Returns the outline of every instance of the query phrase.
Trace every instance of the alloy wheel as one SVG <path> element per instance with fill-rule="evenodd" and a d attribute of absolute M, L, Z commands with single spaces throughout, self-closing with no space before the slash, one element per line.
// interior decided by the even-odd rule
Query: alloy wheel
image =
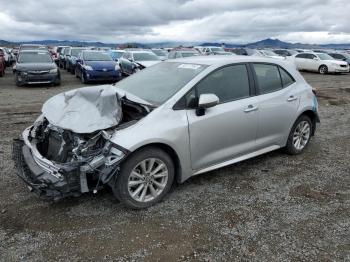
<path fill-rule="evenodd" d="M 293 143 L 294 147 L 298 150 L 302 150 L 307 144 L 310 138 L 311 129 L 310 124 L 306 121 L 301 121 L 297 126 L 295 129 L 293 136 Z"/>
<path fill-rule="evenodd" d="M 129 176 L 128 183 L 128 190 L 131 197 L 135 200 L 139 202 L 146 202 L 151 201 L 158 197 L 163 191 L 166 186 L 168 181 L 169 173 L 168 169 L 165 163 L 161 160 L 157 158 L 148 158 L 138 163 L 132 170 Z"/>

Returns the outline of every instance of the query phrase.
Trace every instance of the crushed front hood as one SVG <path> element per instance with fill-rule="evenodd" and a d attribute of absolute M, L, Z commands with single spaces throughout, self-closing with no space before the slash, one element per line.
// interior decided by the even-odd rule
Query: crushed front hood
<path fill-rule="evenodd" d="M 45 102 L 42 108 L 42 113 L 52 125 L 78 133 L 91 133 L 96 131 L 106 129 L 118 125 L 122 118 L 122 111 L 120 99 L 122 96 L 118 95 L 117 88 L 111 85 L 103 85 L 101 86 L 97 86 L 81 88 L 59 94 L 51 98 Z"/>

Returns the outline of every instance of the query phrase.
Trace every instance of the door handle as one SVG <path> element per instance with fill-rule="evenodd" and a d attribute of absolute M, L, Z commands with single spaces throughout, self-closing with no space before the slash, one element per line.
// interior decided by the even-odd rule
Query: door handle
<path fill-rule="evenodd" d="M 258 110 L 258 107 L 256 106 L 250 105 L 243 111 L 246 113 Z"/>
<path fill-rule="evenodd" d="M 286 100 L 289 102 L 291 102 L 298 99 L 299 98 L 292 95 Z"/>

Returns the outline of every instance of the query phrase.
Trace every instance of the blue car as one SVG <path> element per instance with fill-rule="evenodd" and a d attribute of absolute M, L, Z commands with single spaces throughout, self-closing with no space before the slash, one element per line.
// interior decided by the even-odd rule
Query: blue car
<path fill-rule="evenodd" d="M 86 48 L 85 48 L 74 47 L 70 48 L 67 55 L 66 56 L 66 70 L 71 73 L 74 74 L 76 65 L 76 63 L 79 53 L 86 49 Z"/>
<path fill-rule="evenodd" d="M 113 61 L 113 59 L 105 52 L 89 50 L 83 50 L 79 55 L 76 64 L 75 73 L 76 77 L 80 78 L 83 84 L 95 81 L 103 82 L 101 81 L 112 82 L 118 82 L 121 78 L 121 71 L 117 62 Z"/>

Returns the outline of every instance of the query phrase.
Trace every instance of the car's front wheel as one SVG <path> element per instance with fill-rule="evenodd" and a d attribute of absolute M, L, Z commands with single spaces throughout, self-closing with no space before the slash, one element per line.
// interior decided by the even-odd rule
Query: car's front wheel
<path fill-rule="evenodd" d="M 154 147 L 141 149 L 141 150 L 128 157 L 122 165 L 120 172 L 115 179 L 110 184 L 117 199 L 127 207 L 134 209 L 138 209 L 147 208 L 162 200 L 164 196 L 168 193 L 173 183 L 175 171 L 174 164 L 169 155 L 161 149 Z"/>
<path fill-rule="evenodd" d="M 318 68 L 320 69 L 318 70 L 320 74 L 327 74 L 328 72 L 328 67 L 326 65 L 322 65 Z"/>
<path fill-rule="evenodd" d="M 285 147 L 287 153 L 294 155 L 302 153 L 309 143 L 312 133 L 312 123 L 309 117 L 305 115 L 301 115 L 294 124 L 289 135 L 287 143 L 286 148 Z"/>

